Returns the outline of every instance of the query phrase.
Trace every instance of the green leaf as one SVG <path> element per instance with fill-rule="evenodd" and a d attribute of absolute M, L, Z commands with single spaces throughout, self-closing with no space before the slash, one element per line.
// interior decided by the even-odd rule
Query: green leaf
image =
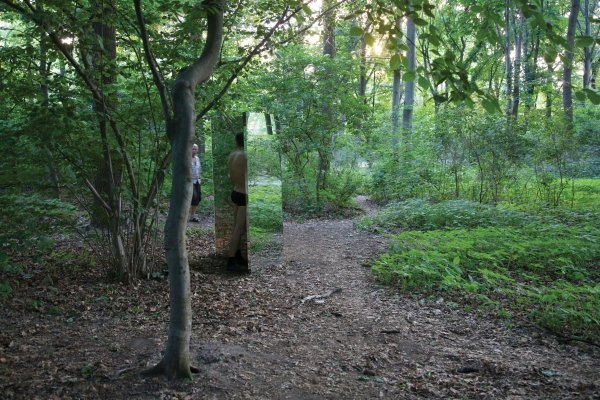
<path fill-rule="evenodd" d="M 406 82 L 413 82 L 416 78 L 416 73 L 413 71 L 408 71 L 404 73 L 402 77 L 402 80 Z"/>
<path fill-rule="evenodd" d="M 574 96 L 575 94 L 575 97 L 578 101 L 583 102 L 585 101 L 587 96 L 585 95 L 587 94 L 582 91 L 575 91 Z"/>
<path fill-rule="evenodd" d="M 418 79 L 418 85 L 423 89 L 428 89 L 429 87 L 429 80 L 422 76 L 419 76 Z"/>
<path fill-rule="evenodd" d="M 312 15 L 312 11 L 310 7 L 306 4 L 302 4 L 302 9 L 304 13 L 308 15 Z"/>
<path fill-rule="evenodd" d="M 375 42 L 375 37 L 371 34 L 367 32 L 365 32 L 364 35 L 365 42 L 370 46 L 373 46 Z"/>
<path fill-rule="evenodd" d="M 429 38 L 429 43 L 430 43 L 435 46 L 439 46 L 440 45 L 440 41 L 438 36 L 436 35 L 430 35 Z"/>
<path fill-rule="evenodd" d="M 576 37 L 575 42 L 577 47 L 588 47 L 594 44 L 595 40 L 592 36 L 580 36 Z"/>
<path fill-rule="evenodd" d="M 400 55 L 396 54 L 393 54 L 390 60 L 390 69 L 392 70 L 396 70 L 401 68 L 402 62 Z"/>
<path fill-rule="evenodd" d="M 500 111 L 500 106 L 497 100 L 493 99 L 485 98 L 487 99 L 483 99 L 481 103 L 483 107 L 488 113 L 492 114 Z"/>
<path fill-rule="evenodd" d="M 421 18 L 413 18 L 413 21 L 416 26 L 426 26 L 428 25 L 427 21 Z"/>
<path fill-rule="evenodd" d="M 350 34 L 354 36 L 362 36 L 364 32 L 364 31 L 361 27 L 357 25 L 353 25 L 350 29 Z"/>
<path fill-rule="evenodd" d="M 551 49 L 544 54 L 544 59 L 546 62 L 547 63 L 552 63 L 556 60 L 557 54 L 557 53 L 555 50 Z"/>
<path fill-rule="evenodd" d="M 600 104 L 600 91 L 587 88 L 588 89 L 584 89 L 584 91 L 587 95 L 588 99 L 594 104 L 596 105 Z"/>

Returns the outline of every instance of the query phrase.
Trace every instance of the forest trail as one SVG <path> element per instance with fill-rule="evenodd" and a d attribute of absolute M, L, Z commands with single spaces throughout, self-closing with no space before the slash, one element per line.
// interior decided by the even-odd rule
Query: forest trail
<path fill-rule="evenodd" d="M 42 398 L 47 399 L 295 399 L 587 399 L 600 398 L 600 352 L 595 348 L 574 342 L 561 344 L 556 337 L 534 327 L 514 326 L 477 312 L 468 313 L 452 306 L 442 297 L 427 300 L 400 294 L 374 280 L 367 263 L 386 248 L 386 238 L 353 229 L 352 219 L 285 222 L 283 259 L 279 263 L 254 261 L 251 275 L 236 276 L 223 273 L 223 260 L 214 258 L 210 235 L 189 241 L 192 282 L 193 330 L 190 351 L 192 364 L 200 369 L 193 383 L 167 382 L 160 378 L 142 378 L 138 373 L 158 362 L 165 347 L 168 318 L 168 284 L 163 280 L 141 282 L 133 288 L 103 283 L 84 274 L 66 276 L 51 285 L 40 280 L 20 289 L 64 310 L 60 313 L 41 312 L 15 300 L 1 310 L 0 392 L 4 399 Z M 365 199 L 360 199 L 366 213 L 375 210 Z"/>
<path fill-rule="evenodd" d="M 289 399 L 412 399 L 451 398 L 546 399 L 591 398 L 600 395 L 600 354 L 596 349 L 562 344 L 554 337 L 536 328 L 518 327 L 508 328 L 501 320 L 465 312 L 449 305 L 444 298 L 421 300 L 398 294 L 375 281 L 368 266 L 369 261 L 385 250 L 388 241 L 384 237 L 354 230 L 352 218 L 285 223 L 284 229 L 284 255 L 282 264 L 262 267 L 259 260 L 251 276 L 222 281 L 232 313 L 227 321 L 221 321 L 221 333 L 205 332 L 214 339 L 198 343 L 199 359 L 209 360 L 201 368 L 199 380 L 212 383 L 214 398 Z M 377 208 L 363 197 L 357 201 L 367 215 Z"/>

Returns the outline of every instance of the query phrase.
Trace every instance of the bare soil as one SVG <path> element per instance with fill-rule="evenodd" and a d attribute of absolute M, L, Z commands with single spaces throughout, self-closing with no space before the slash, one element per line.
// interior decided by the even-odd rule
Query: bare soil
<path fill-rule="evenodd" d="M 600 350 L 596 347 L 576 342 L 568 342 L 526 323 L 508 322 L 481 313 L 464 311 L 443 297 L 424 299 L 381 286 L 372 276 L 367 264 L 386 248 L 386 238 L 354 230 L 352 219 L 287 222 L 284 227 L 284 252 L 281 260 L 268 255 L 252 259 L 252 274 L 239 276 L 225 273 L 223 259 L 214 255 L 214 241 L 210 234 L 192 239 L 189 244 L 194 316 L 190 353 L 192 364 L 200 369 L 193 382 L 170 382 L 160 378 L 143 378 L 140 373 L 158 362 L 165 347 L 168 321 L 168 285 L 165 279 L 144 281 L 134 286 L 115 285 L 102 279 L 94 267 L 52 271 L 31 268 L 33 272 L 23 279 L 12 298 L 4 302 L 0 311 L 0 399 L 427 399 L 600 399 Z M 374 207 L 362 198 L 364 212 L 372 212 Z"/>

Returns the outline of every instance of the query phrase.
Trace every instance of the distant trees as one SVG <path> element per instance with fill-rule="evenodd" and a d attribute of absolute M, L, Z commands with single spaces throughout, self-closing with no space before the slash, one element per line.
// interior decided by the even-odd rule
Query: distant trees
<path fill-rule="evenodd" d="M 520 1 L 467 3 L 456 0 L 441 3 L 392 1 L 384 7 L 377 2 L 323 2 L 320 9 L 313 2 L 253 0 L 247 3 L 261 14 L 238 12 L 224 18 L 226 33 L 222 51 L 212 79 L 196 94 L 199 121 L 216 107 L 241 111 L 251 109 L 276 115 L 276 124 L 281 124 L 280 147 L 297 190 L 308 190 L 310 195 L 300 197 L 316 210 L 339 198 L 343 187 L 359 187 L 355 166 L 362 160 L 375 166 L 381 147 L 408 155 L 412 150 L 401 146 L 424 140 L 422 117 L 432 103 L 434 116 L 453 109 L 495 112 L 505 109 L 507 137 L 518 138 L 542 108 L 548 118 L 560 112 L 564 117 L 564 128 L 556 132 L 557 143 L 566 143 L 561 133 L 577 130 L 576 109 L 600 102 L 595 86 L 598 63 L 597 29 L 593 21 L 598 12 L 597 1 L 524 3 Z M 42 174 L 56 197 L 68 186 L 90 212 L 92 223 L 104 227 L 112 274 L 125 282 L 152 273 L 156 225 L 159 197 L 171 194 L 167 167 L 172 157 L 166 133 L 173 112 L 170 88 L 179 70 L 192 63 L 202 41 L 184 41 L 182 37 L 198 37 L 195 21 L 201 21 L 206 7 L 192 6 L 175 9 L 173 5 L 159 3 L 144 10 L 147 41 L 133 9 L 121 1 L 73 3 L 73 7 L 62 7 L 52 2 L 42 5 L 28 1 L 0 0 L 4 22 L 0 58 L 7 78 L 0 89 L 7 101 L 1 105 L 3 113 L 11 117 L 0 127 L 3 142 L 21 146 L 24 152 L 8 155 L 3 165 L 9 168 L 25 163 L 28 167 L 4 177 L 5 185 L 18 185 Z M 455 196 L 462 179 L 456 174 L 470 163 L 463 146 L 461 151 L 452 151 L 452 166 Z M 463 132 L 442 146 L 462 143 Z M 46 159 L 43 167 L 29 161 L 38 157 Z M 562 112 L 555 107 L 561 95 L 563 100 Z M 433 129 L 444 129 L 436 118 Z M 402 124 L 404 141 L 397 135 Z M 33 86 L 27 76 L 36 76 Z M 568 15 L 568 25 L 561 24 Z"/>
<path fill-rule="evenodd" d="M 519 0 L 467 2 L 461 1 L 350 1 L 245 0 L 235 6 L 220 1 L 131 3 L 118 0 L 72 2 L 0 0 L 0 92 L 4 100 L 0 105 L 0 138 L 4 156 L 0 161 L 0 201 L 17 204 L 23 190 L 78 202 L 98 231 L 108 274 L 126 283 L 153 274 L 163 258 L 158 216 L 165 211 L 165 197 L 170 199 L 164 239 L 172 293 L 171 328 L 164 360 L 154 370 L 172 377 L 190 377 L 191 368 L 187 354 L 191 321 L 185 223 L 189 193 L 189 147 L 215 110 L 237 114 L 248 110 L 275 116 L 274 144 L 282 152 L 285 207 L 292 212 L 330 212 L 347 206 L 359 190 L 383 202 L 417 196 L 439 199 L 464 197 L 487 203 L 527 199 L 531 187 L 542 202 L 559 205 L 570 178 L 600 175 L 600 129 L 597 125 L 600 99 L 595 82 L 598 70 L 598 0 L 541 1 L 532 3 Z"/>

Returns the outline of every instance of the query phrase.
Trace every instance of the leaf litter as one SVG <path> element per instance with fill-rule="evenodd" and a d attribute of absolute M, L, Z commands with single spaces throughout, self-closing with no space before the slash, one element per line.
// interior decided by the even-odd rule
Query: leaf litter
<path fill-rule="evenodd" d="M 39 271 L 21 282 L 13 297 L 3 303 L 0 313 L 0 391 L 2 399 L 342 399 L 591 399 L 600 398 L 600 351 L 582 343 L 565 343 L 550 334 L 527 325 L 507 322 L 484 314 L 468 313 L 446 303 L 442 297 L 432 302 L 397 292 L 376 282 L 366 265 L 387 247 L 386 237 L 355 231 L 351 219 L 286 222 L 284 229 L 284 252 L 281 260 L 265 255 L 252 260 L 252 274 L 243 276 L 225 274 L 223 258 L 216 256 L 210 232 L 189 242 L 193 315 L 190 355 L 192 364 L 200 369 L 192 382 L 170 382 L 160 378 L 144 378 L 139 373 L 158 362 L 165 347 L 168 324 L 168 285 L 166 280 L 148 280 L 130 287 L 106 282 L 94 269 L 80 269 L 46 278 Z M 363 201 L 367 213 L 373 206 Z"/>

